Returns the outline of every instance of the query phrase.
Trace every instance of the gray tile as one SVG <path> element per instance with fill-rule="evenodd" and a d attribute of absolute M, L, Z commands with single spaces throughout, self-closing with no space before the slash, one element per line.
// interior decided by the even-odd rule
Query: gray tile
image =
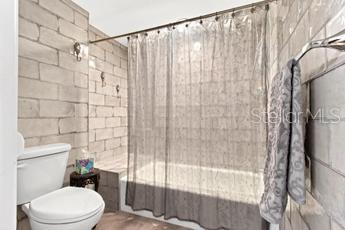
<path fill-rule="evenodd" d="M 315 230 L 330 230 L 330 218 L 326 213 L 322 207 L 312 196 L 308 191 L 307 193 L 307 198 L 306 205 L 301 205 L 300 208 L 300 212 L 307 225 L 308 225 L 310 229 Z"/>
<path fill-rule="evenodd" d="M 307 225 L 304 221 L 298 209 L 297 203 L 296 205 L 295 202 L 292 206 L 291 213 L 291 226 L 293 230 L 309 230 L 309 229 Z"/>
<path fill-rule="evenodd" d="M 344 121 L 333 124 L 330 124 L 329 152 L 330 160 L 332 167 L 333 168 L 345 174 L 345 121 Z"/>
<path fill-rule="evenodd" d="M 331 214 L 334 219 L 341 224 L 345 226 L 345 177 L 339 174 L 318 162 L 316 161 L 312 161 L 312 193 L 315 198 L 323 207 L 326 212 Z"/>
<path fill-rule="evenodd" d="M 331 223 L 332 227 L 332 230 L 345 230 L 345 227 L 340 226 L 338 223 L 333 220 L 332 221 L 332 225 Z"/>
<path fill-rule="evenodd" d="M 337 119 L 338 115 L 343 118 L 345 117 L 345 81 L 344 73 L 345 71 L 345 65 L 344 65 L 325 74 L 321 77 L 311 82 L 311 111 L 313 115 L 322 116 L 331 119 Z M 316 113 L 319 112 L 319 114 Z"/>
<path fill-rule="evenodd" d="M 307 150 L 309 155 L 313 158 L 319 159 L 320 160 L 326 163 L 329 163 L 329 152 L 328 154 L 329 146 L 329 141 L 330 137 L 329 132 L 329 128 L 328 124 L 324 124 L 319 120 L 311 120 L 308 124 L 307 138 L 308 146 Z"/>

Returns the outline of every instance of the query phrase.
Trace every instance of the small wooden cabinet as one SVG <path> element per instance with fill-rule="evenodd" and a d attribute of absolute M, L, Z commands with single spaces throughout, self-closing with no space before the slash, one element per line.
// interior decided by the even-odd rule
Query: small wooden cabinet
<path fill-rule="evenodd" d="M 72 172 L 70 175 L 70 186 L 81 187 L 88 188 L 93 190 L 98 191 L 100 176 L 100 172 L 98 169 L 94 169 L 94 172 L 89 173 L 85 174 L 82 175 L 75 172 Z"/>

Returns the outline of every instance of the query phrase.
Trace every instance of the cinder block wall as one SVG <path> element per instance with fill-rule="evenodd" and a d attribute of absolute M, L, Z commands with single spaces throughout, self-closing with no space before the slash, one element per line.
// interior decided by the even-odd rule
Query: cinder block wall
<path fill-rule="evenodd" d="M 88 58 L 84 58 L 79 63 L 73 55 L 73 45 L 75 41 L 84 42 L 88 41 L 89 14 L 70 0 L 19 0 L 19 113 L 18 126 L 26 141 L 26 146 L 30 146 L 60 142 L 70 143 L 73 148 L 70 154 L 69 165 L 73 163 L 76 155 L 84 148 L 88 148 L 88 81 L 89 67 Z"/>
<path fill-rule="evenodd" d="M 312 51 L 302 59 L 301 64 L 303 79 L 306 80 L 319 74 L 325 74 L 311 84 L 311 110 L 315 113 L 318 108 L 322 108 L 326 111 L 333 107 L 339 108 L 342 121 L 331 124 L 323 124 L 321 119 L 335 119 L 326 112 L 308 124 L 307 152 L 310 163 L 310 167 L 307 172 L 308 184 L 307 204 L 301 206 L 292 201 L 289 202 L 284 220 L 281 224 L 281 229 L 292 230 L 345 230 L 345 131 L 344 127 L 345 109 L 345 80 L 344 67 L 337 68 L 329 73 L 325 73 L 337 65 L 345 62 L 344 55 L 331 49 L 320 49 Z M 270 30 L 269 37 L 270 62 L 269 74 L 271 78 L 281 69 L 288 59 L 295 56 L 307 42 L 316 39 L 321 39 L 334 34 L 344 29 L 345 13 L 345 1 L 333 0 L 282 0 L 272 4 L 269 18 Z"/>
<path fill-rule="evenodd" d="M 89 131 L 89 151 L 96 155 L 96 163 L 105 164 L 123 158 L 127 156 L 127 66 L 127 48 L 116 41 L 108 41 L 89 45 L 89 75 Z M 109 37 L 94 27 L 90 26 L 89 34 L 90 40 Z M 104 77 L 104 84 L 101 78 L 102 72 Z M 120 88 L 118 93 L 116 89 L 117 85 Z"/>

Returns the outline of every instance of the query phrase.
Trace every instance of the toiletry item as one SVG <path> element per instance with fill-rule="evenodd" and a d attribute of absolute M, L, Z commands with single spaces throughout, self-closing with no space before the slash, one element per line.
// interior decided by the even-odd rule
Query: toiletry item
<path fill-rule="evenodd" d="M 76 173 L 83 175 L 84 174 L 89 173 L 94 171 L 94 158 L 91 158 L 89 152 L 84 149 L 82 150 L 82 154 L 78 156 L 78 157 L 76 160 L 75 169 Z"/>
<path fill-rule="evenodd" d="M 90 158 L 86 159 L 77 159 L 76 162 L 76 169 L 75 171 L 79 174 L 84 174 L 88 173 L 93 172 L 94 168 L 94 160 L 93 158 Z"/>

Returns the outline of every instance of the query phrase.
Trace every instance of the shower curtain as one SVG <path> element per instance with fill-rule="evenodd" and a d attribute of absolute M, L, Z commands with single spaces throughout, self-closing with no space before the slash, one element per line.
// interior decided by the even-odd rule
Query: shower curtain
<path fill-rule="evenodd" d="M 263 120 L 266 104 L 266 61 L 265 42 L 267 10 L 260 8 L 243 10 L 234 14 L 225 14 L 162 30 L 133 36 L 129 40 L 129 142 L 128 175 L 126 203 L 136 210 L 151 210 L 155 216 L 163 216 L 167 219 L 174 217 L 183 220 L 193 221 L 208 229 L 256 230 L 268 228 L 260 216 L 258 206 L 262 190 L 262 176 L 266 147 L 266 129 Z"/>

